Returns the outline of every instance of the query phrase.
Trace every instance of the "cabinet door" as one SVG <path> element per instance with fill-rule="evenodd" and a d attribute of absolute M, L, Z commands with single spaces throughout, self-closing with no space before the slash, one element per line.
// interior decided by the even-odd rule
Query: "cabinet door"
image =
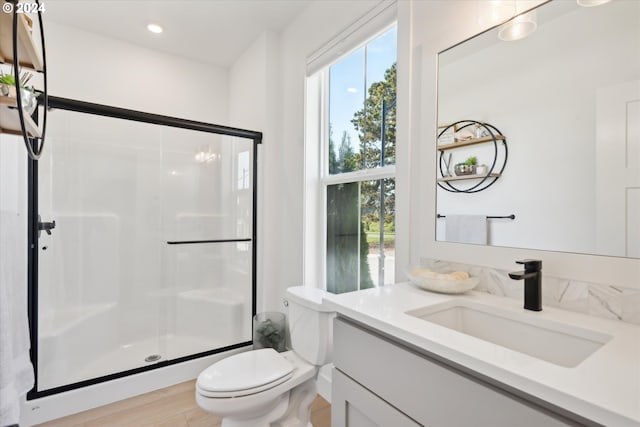
<path fill-rule="evenodd" d="M 333 341 L 333 360 L 337 369 L 367 390 L 371 390 L 380 401 L 388 402 L 412 419 L 429 426 L 442 427 L 561 427 L 584 425 L 579 421 L 574 422 L 545 408 L 478 379 L 464 372 L 453 369 L 441 362 L 403 347 L 400 343 L 391 341 L 376 334 L 370 330 L 338 317 L 334 322 Z M 396 426 L 392 424 L 379 423 L 386 427 Z"/>
<path fill-rule="evenodd" d="M 340 371 L 334 368 L 332 378 L 332 427 L 414 427 L 421 426 L 410 418 L 362 386 L 345 375 Z"/>

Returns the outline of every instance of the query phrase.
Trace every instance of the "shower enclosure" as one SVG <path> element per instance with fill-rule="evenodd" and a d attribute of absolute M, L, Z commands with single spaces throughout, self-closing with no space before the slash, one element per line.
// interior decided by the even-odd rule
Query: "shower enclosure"
<path fill-rule="evenodd" d="M 33 362 L 36 370 L 36 386 L 29 398 L 39 397 L 251 344 L 252 336 L 251 318 L 255 313 L 256 203 L 256 155 L 261 133 L 51 97 L 48 104 L 55 109 L 49 116 L 47 148 L 39 162 L 29 162 L 30 222 L 30 312 Z"/>

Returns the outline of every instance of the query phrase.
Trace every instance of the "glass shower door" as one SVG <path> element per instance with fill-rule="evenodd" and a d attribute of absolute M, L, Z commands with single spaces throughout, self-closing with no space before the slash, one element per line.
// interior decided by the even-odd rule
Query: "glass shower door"
<path fill-rule="evenodd" d="M 48 146 L 38 164 L 37 201 L 42 231 L 37 241 L 37 271 L 36 374 L 36 393 L 49 394 L 196 357 L 250 344 L 252 338 L 251 321 L 254 310 L 255 217 L 254 162 L 256 142 L 250 135 L 245 138 L 218 134 L 213 130 L 193 130 L 58 109 L 49 117 Z M 217 128 L 207 124 L 196 128 Z"/>
<path fill-rule="evenodd" d="M 172 298 L 168 299 L 166 332 L 162 343 L 168 356 L 173 359 L 208 351 L 214 348 L 223 348 L 251 340 L 253 269 L 252 261 L 253 205 L 253 140 L 177 129 L 163 129 L 162 185 L 164 245 L 164 265 L 167 290 L 172 293 Z"/>
<path fill-rule="evenodd" d="M 43 222 L 56 223 L 50 235 L 42 231 L 38 243 L 38 302 L 37 391 L 46 390 L 146 366 L 151 362 L 146 358 L 160 353 L 159 338 L 163 300 L 157 285 L 161 282 L 161 201 L 158 196 L 161 153 L 159 145 L 161 130 L 155 125 L 57 110 L 49 121 L 48 146 L 39 162 L 39 212 Z"/>

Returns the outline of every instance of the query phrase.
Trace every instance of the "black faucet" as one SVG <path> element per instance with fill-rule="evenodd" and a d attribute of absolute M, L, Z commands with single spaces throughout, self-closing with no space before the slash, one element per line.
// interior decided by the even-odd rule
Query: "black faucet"
<path fill-rule="evenodd" d="M 528 310 L 538 311 L 542 311 L 541 299 L 542 301 L 541 290 L 541 276 L 542 260 L 526 259 L 520 261 L 516 261 L 517 264 L 523 264 L 526 270 L 522 271 L 509 273 L 510 278 L 517 280 L 525 280 L 524 308 Z"/>

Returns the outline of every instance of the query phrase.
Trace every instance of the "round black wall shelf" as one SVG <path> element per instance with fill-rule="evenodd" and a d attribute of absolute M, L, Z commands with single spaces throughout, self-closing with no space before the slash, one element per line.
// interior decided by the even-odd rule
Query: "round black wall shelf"
<path fill-rule="evenodd" d="M 439 177 L 436 184 L 446 191 L 458 193 L 475 193 L 487 189 L 501 177 L 506 165 L 508 157 L 508 150 L 506 138 L 494 125 L 473 120 L 461 120 L 447 126 L 438 134 L 439 168 Z M 486 173 L 455 176 L 449 170 L 452 166 L 445 161 L 444 156 L 448 151 L 479 144 L 488 144 L 493 143 L 494 153 L 491 165 Z M 456 140 L 454 134 L 468 128 L 477 129 L 481 135 L 474 134 L 470 139 Z M 441 137 L 450 132 L 454 136 L 451 143 L 440 143 Z M 503 161 L 499 161 L 499 150 L 504 150 Z M 472 183 L 465 187 L 463 183 Z"/>

